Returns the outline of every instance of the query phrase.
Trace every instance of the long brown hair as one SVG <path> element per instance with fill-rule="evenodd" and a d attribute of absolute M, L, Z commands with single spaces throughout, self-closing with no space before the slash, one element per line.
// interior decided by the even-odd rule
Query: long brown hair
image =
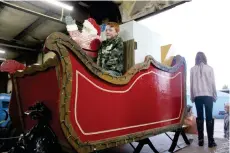
<path fill-rule="evenodd" d="M 201 63 L 207 64 L 207 59 L 204 53 L 202 52 L 198 52 L 196 55 L 195 61 L 195 65 L 199 65 Z"/>

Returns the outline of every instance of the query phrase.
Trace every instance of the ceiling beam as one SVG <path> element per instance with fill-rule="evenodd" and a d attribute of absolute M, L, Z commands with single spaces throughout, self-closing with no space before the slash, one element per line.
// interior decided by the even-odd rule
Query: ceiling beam
<path fill-rule="evenodd" d="M 65 24 L 65 22 L 64 22 L 59 19 L 49 16 L 46 15 L 38 12 L 35 12 L 35 11 L 24 8 L 10 3 L 9 2 L 1 1 L 0 0 L 0 4 L 2 4 L 8 7 L 10 7 L 24 12 L 37 16 L 48 19 L 49 20 L 60 23 L 61 24 Z"/>
<path fill-rule="evenodd" d="M 147 18 L 158 14 L 164 12 L 173 8 L 177 6 L 185 3 L 188 2 L 193 1 L 191 0 L 184 0 L 180 1 L 176 3 L 162 9 L 161 10 L 155 11 L 151 13 L 144 16 L 138 17 L 140 18 L 135 19 L 135 21 L 139 21 Z"/>
<path fill-rule="evenodd" d="M 16 36 L 15 35 L 14 39 L 19 40 L 26 36 L 26 35 L 32 31 L 37 27 L 43 23 L 43 22 L 47 20 L 46 18 L 39 18 L 36 20 L 26 28 L 22 31 Z M 45 14 L 49 16 L 50 15 L 52 15 L 52 13 L 48 11 L 45 13 Z"/>
<path fill-rule="evenodd" d="M 0 40 L 0 47 L 3 46 L 1 47 L 12 48 L 18 49 L 22 51 L 39 52 L 38 51 L 38 49 L 31 48 L 19 45 L 5 40 Z"/>
<path fill-rule="evenodd" d="M 0 2 L 0 13 L 4 8 L 4 4 L 3 6 Z"/>
<path fill-rule="evenodd" d="M 15 45 L 8 44 L 0 43 L 0 46 L 12 48 L 19 49 L 26 51 L 30 51 L 37 52 L 37 50 L 35 49 L 24 47 L 19 46 Z"/>

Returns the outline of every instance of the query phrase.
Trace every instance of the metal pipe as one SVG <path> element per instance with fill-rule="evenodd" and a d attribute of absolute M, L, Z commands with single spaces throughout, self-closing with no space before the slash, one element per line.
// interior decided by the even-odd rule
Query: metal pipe
<path fill-rule="evenodd" d="M 38 50 L 35 49 L 24 47 L 19 46 L 15 45 L 6 44 L 2 43 L 0 43 L 0 46 L 8 47 L 13 48 L 25 50 L 30 51 L 36 52 Z"/>
<path fill-rule="evenodd" d="M 7 42 L 11 42 L 12 41 L 18 43 L 25 43 L 23 41 L 19 40 L 12 38 L 14 39 L 9 39 L 2 37 L 0 37 L 0 42 L 5 42 L 3 41 Z"/>
<path fill-rule="evenodd" d="M 30 10 L 16 5 L 3 1 L 0 0 L 0 4 L 1 3 L 6 6 L 19 10 L 24 12 L 32 14 L 36 16 L 42 17 L 62 24 L 65 24 L 65 22 L 63 22 L 59 19 L 49 16 L 45 15 L 41 13 Z"/>

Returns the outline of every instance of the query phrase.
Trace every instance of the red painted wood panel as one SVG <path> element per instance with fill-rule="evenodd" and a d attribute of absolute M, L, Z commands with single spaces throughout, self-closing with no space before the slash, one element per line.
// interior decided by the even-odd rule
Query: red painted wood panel
<path fill-rule="evenodd" d="M 164 72 L 152 66 L 147 70 L 142 71 L 135 75 L 127 85 L 117 86 L 108 84 L 94 76 L 77 61 L 71 55 L 72 66 L 73 70 L 72 95 L 70 105 L 70 110 L 71 112 L 70 119 L 76 133 L 82 142 L 100 140 L 144 131 L 164 127 L 168 125 L 172 125 L 180 122 L 184 106 L 184 67 L 181 67 L 177 72 L 173 73 Z"/>

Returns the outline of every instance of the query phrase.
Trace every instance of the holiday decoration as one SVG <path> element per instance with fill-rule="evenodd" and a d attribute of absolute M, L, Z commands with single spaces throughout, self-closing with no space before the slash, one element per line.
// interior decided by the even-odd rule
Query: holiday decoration
<path fill-rule="evenodd" d="M 9 60 L 5 61 L 1 64 L 0 69 L 0 71 L 4 72 L 2 71 L 7 72 L 11 74 L 14 73 L 19 70 L 24 70 L 26 67 L 22 64 L 14 60 Z"/>
<path fill-rule="evenodd" d="M 33 65 L 20 72 L 16 72 L 12 75 L 14 88 L 12 92 L 11 103 L 9 109 L 12 121 L 15 127 L 25 133 L 36 124 L 22 114 L 37 101 L 41 101 L 51 112 L 52 119 L 49 123 L 50 127 L 57 137 L 61 145 L 66 149 L 73 149 L 80 153 L 86 153 L 93 152 L 144 139 L 151 136 L 169 131 L 176 130 L 182 126 L 184 119 L 184 115 L 186 108 L 186 64 L 184 58 L 179 55 L 174 66 L 170 67 L 162 65 L 151 57 L 147 56 L 145 61 L 134 66 L 121 76 L 113 76 L 104 72 L 91 58 L 81 51 L 78 44 L 67 36 L 61 33 L 53 33 L 47 39 L 45 43 L 46 49 L 57 54 L 58 60 L 54 58 L 50 58 L 42 65 Z"/>
<path fill-rule="evenodd" d="M 78 27 L 75 22 L 75 20 L 73 20 L 71 16 L 67 16 L 66 18 L 66 22 L 67 26 L 66 27 L 72 39 L 85 51 L 87 55 L 94 58 L 97 57 L 97 50 L 99 49 L 101 42 L 100 33 L 101 35 L 100 27 L 96 22 L 94 19 L 90 18 L 84 21 L 83 26 L 82 32 L 79 31 Z"/>

